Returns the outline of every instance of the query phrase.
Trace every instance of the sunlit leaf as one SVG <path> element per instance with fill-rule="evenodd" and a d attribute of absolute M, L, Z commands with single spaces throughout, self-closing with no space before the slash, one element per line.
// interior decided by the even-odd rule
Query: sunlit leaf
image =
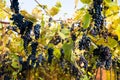
<path fill-rule="evenodd" d="M 74 15 L 74 20 L 76 21 L 82 19 L 86 12 L 87 11 L 83 8 L 81 9 L 76 11 Z"/>
<path fill-rule="evenodd" d="M 65 39 L 66 37 L 63 33 L 59 32 L 58 33 L 62 39 Z"/>
<path fill-rule="evenodd" d="M 35 17 L 27 12 L 28 11 L 22 10 L 20 12 L 24 17 L 24 18 L 33 22 L 36 22 L 37 21 Z"/>
<path fill-rule="evenodd" d="M 59 13 L 60 9 L 59 7 L 55 6 L 54 6 L 49 10 L 49 14 L 52 16 L 54 16 Z"/>
<path fill-rule="evenodd" d="M 43 10 L 41 10 L 37 7 L 35 7 L 32 11 L 32 15 L 37 19 L 41 19 L 42 17 L 42 13 L 43 15 L 42 11 Z"/>
<path fill-rule="evenodd" d="M 89 13 L 86 13 L 83 18 L 83 28 L 88 28 L 90 24 L 91 20 L 91 17 Z"/>
<path fill-rule="evenodd" d="M 63 44 L 63 47 L 62 47 L 65 53 L 65 57 L 67 60 L 71 60 L 71 56 L 73 45 L 73 41 L 71 39 L 70 41 Z"/>
<path fill-rule="evenodd" d="M 113 0 L 104 0 L 107 6 L 112 6 L 110 7 L 115 6 L 119 5 L 115 2 L 117 1 L 113 2 Z"/>
<path fill-rule="evenodd" d="M 62 8 L 62 5 L 60 1 L 57 1 L 55 6 L 60 8 L 61 6 Z"/>

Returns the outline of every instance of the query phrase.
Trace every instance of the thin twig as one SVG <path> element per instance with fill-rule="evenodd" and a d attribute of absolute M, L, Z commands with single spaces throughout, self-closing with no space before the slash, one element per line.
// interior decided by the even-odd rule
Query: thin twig
<path fill-rule="evenodd" d="M 10 24 L 10 22 L 0 21 L 1 24 Z"/>
<path fill-rule="evenodd" d="M 45 12 L 48 16 L 50 16 L 46 10 L 44 9 L 43 5 L 42 5 L 36 0 L 34 0 Z"/>

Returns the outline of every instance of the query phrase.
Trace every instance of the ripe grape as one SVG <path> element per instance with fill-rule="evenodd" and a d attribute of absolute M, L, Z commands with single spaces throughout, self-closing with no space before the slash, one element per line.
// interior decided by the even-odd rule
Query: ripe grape
<path fill-rule="evenodd" d="M 34 32 L 36 41 L 38 38 L 39 40 L 40 32 L 40 27 L 42 27 L 38 24 L 37 23 L 34 27 Z"/>
<path fill-rule="evenodd" d="M 75 33 L 73 33 L 72 32 L 71 37 L 74 42 L 76 39 L 77 38 Z"/>
<path fill-rule="evenodd" d="M 48 48 L 48 63 L 50 63 L 51 65 L 52 61 L 53 57 L 54 57 L 53 52 L 54 51 L 53 48 Z"/>
<path fill-rule="evenodd" d="M 91 39 L 84 34 L 83 34 L 82 38 L 79 42 L 79 49 L 82 50 L 87 49 L 88 51 L 91 43 Z"/>
<path fill-rule="evenodd" d="M 100 64 L 98 66 L 104 65 L 103 66 L 107 69 L 109 69 L 110 68 L 112 63 L 112 59 L 111 56 L 112 56 L 110 52 L 110 49 L 106 46 L 101 45 L 99 46 L 97 47 L 99 48 L 94 49 L 93 54 L 95 56 L 97 56 Z"/>

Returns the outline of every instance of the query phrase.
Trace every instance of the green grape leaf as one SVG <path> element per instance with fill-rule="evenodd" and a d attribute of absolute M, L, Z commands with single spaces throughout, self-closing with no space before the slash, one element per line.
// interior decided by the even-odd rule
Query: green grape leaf
<path fill-rule="evenodd" d="M 15 61 L 17 60 L 12 60 L 12 62 L 11 66 L 14 68 L 20 68 L 19 62 Z"/>
<path fill-rule="evenodd" d="M 113 48 L 117 46 L 117 41 L 110 37 L 108 37 L 108 43 L 105 43 L 111 48 Z"/>
<path fill-rule="evenodd" d="M 60 49 L 56 48 L 54 48 L 54 53 L 53 53 L 56 58 L 59 59 L 61 54 L 60 53 Z"/>
<path fill-rule="evenodd" d="M 42 15 L 41 26 L 44 27 L 45 23 L 44 18 L 44 14 Z"/>
<path fill-rule="evenodd" d="M 65 53 L 65 57 L 67 60 L 71 60 L 71 55 L 73 47 L 73 41 L 71 40 L 68 42 L 64 43 L 62 47 Z"/>
<path fill-rule="evenodd" d="M 66 36 L 68 36 L 70 32 L 69 29 L 65 28 L 61 30 L 61 34 L 62 33 Z"/>
<path fill-rule="evenodd" d="M 93 1 L 91 0 L 80 0 L 81 2 L 85 4 L 88 4 Z"/>
<path fill-rule="evenodd" d="M 112 49 L 117 46 L 117 41 L 109 37 L 108 38 L 106 43 L 105 39 L 101 38 L 100 38 L 97 42 L 98 45 L 102 45 L 110 47 Z"/>
<path fill-rule="evenodd" d="M 59 32 L 58 31 L 59 36 L 63 39 L 67 38 L 66 37 L 63 33 Z"/>
<path fill-rule="evenodd" d="M 91 17 L 89 13 L 86 13 L 83 18 L 83 28 L 88 28 L 90 24 L 91 20 Z"/>

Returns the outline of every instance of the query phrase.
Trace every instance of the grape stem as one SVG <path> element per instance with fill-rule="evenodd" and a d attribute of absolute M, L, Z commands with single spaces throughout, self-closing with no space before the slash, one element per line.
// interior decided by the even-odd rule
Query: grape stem
<path fill-rule="evenodd" d="M 36 0 L 34 0 L 45 12 L 48 16 L 50 16 L 46 10 L 44 8 L 42 4 L 41 4 Z"/>

